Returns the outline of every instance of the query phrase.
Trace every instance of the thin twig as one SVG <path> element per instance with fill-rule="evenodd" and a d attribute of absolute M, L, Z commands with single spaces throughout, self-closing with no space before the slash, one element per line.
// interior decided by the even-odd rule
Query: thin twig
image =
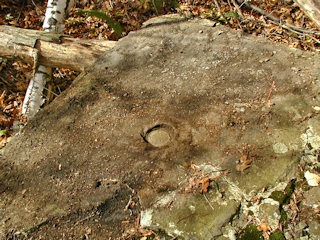
<path fill-rule="evenodd" d="M 239 7 L 240 8 L 248 1 L 246 0 L 244 0 Z"/>
<path fill-rule="evenodd" d="M 112 0 L 109 0 L 109 3 L 112 10 L 114 7 L 113 2 L 112 4 Z"/>
<path fill-rule="evenodd" d="M 301 28 L 285 22 L 281 23 L 283 22 L 278 18 L 268 13 L 260 8 L 245 1 L 242 3 L 249 7 L 253 10 L 261 14 L 274 21 L 279 23 L 282 27 L 287 28 L 285 29 L 289 28 L 293 29 L 299 32 L 305 33 L 312 34 L 319 36 L 320 36 L 320 31 L 304 30 L 306 29 Z"/>
<path fill-rule="evenodd" d="M 59 90 L 59 94 L 63 93 L 62 92 L 59 86 L 57 86 L 58 90 Z"/>
<path fill-rule="evenodd" d="M 212 209 L 214 212 L 214 208 L 209 201 L 206 196 L 204 192 L 203 191 L 203 195 L 206 200 L 207 201 L 209 205 Z"/>
<path fill-rule="evenodd" d="M 299 35 L 307 36 L 308 37 L 312 39 L 316 42 L 320 44 L 320 40 L 319 40 L 316 38 L 308 34 L 304 33 L 300 31 L 300 32 L 290 28 L 290 26 L 289 28 L 288 26 L 284 28 L 290 31 Z M 271 21 L 272 23 L 276 25 L 281 26 L 281 24 L 277 22 L 273 21 Z"/>
<path fill-rule="evenodd" d="M 128 185 L 129 184 L 123 184 L 133 193 L 131 194 L 135 194 L 135 190 Z"/>
<path fill-rule="evenodd" d="M 272 93 L 275 86 L 275 82 L 274 80 L 270 91 L 270 92 L 266 101 L 267 104 L 270 98 Z"/>
<path fill-rule="evenodd" d="M 153 4 L 157 15 L 159 15 L 157 8 L 155 4 L 155 1 L 153 0 L 152 1 Z"/>
<path fill-rule="evenodd" d="M 44 90 L 48 90 L 46 91 L 50 92 L 57 97 L 58 96 L 60 96 L 51 90 L 45 87 L 44 86 Z"/>
<path fill-rule="evenodd" d="M 23 7 L 24 7 L 25 1 L 23 1 L 23 3 L 20 9 L 19 16 L 18 14 L 17 21 L 19 21 L 22 11 Z"/>
<path fill-rule="evenodd" d="M 214 0 L 214 2 L 218 11 L 218 12 L 224 21 L 229 25 L 229 23 L 222 12 L 220 8 L 220 6 L 218 2 L 216 1 L 218 0 Z"/>
<path fill-rule="evenodd" d="M 231 6 L 230 0 L 227 0 L 228 4 L 230 8 L 231 10 L 232 8 L 232 4 Z"/>
<path fill-rule="evenodd" d="M 247 222 L 244 226 L 245 227 L 241 227 L 243 228 L 237 233 L 240 234 L 242 232 L 253 219 L 252 218 L 248 221 Z"/>
<path fill-rule="evenodd" d="M 126 206 L 125 207 L 124 211 L 127 211 L 131 204 L 132 200 L 132 196 L 131 194 L 128 202 Z"/>
<path fill-rule="evenodd" d="M 43 14 L 45 13 L 35 4 L 33 0 L 31 0 L 34 6 L 39 10 L 41 10 L 39 11 Z"/>
<path fill-rule="evenodd" d="M 236 1 L 237 0 L 232 0 L 233 5 L 236 7 L 237 11 L 241 17 L 245 17 L 244 16 L 240 8 L 240 7 Z"/>
<path fill-rule="evenodd" d="M 86 217 L 76 222 L 75 225 L 79 225 L 78 224 L 83 222 L 91 218 L 97 214 L 95 212 Z"/>

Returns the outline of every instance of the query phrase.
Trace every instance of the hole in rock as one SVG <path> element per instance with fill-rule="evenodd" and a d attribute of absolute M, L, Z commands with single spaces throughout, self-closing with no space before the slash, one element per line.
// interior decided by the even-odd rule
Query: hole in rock
<path fill-rule="evenodd" d="M 150 144 L 155 147 L 162 147 L 167 145 L 173 140 L 174 136 L 174 132 L 173 128 L 165 124 L 159 124 L 149 129 L 145 134 L 144 140 L 148 142 Z"/>

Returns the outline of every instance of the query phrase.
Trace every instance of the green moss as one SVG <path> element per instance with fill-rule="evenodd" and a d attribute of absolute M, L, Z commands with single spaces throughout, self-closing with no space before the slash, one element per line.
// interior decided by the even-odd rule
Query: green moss
<path fill-rule="evenodd" d="M 306 181 L 304 180 L 302 181 L 300 181 L 296 182 L 295 187 L 297 188 L 301 187 L 301 185 Z M 302 171 L 300 174 L 301 179 L 302 178 L 304 178 L 304 174 Z"/>
<path fill-rule="evenodd" d="M 232 11 L 228 12 L 224 12 L 224 16 L 227 17 L 238 19 L 239 17 L 239 15 L 235 12 Z"/>
<path fill-rule="evenodd" d="M 263 236 L 262 232 L 258 231 L 257 226 L 253 225 L 254 224 L 249 224 L 244 230 L 237 238 L 237 240 L 253 240 L 264 239 Z"/>
<path fill-rule="evenodd" d="M 271 198 L 276 201 L 279 201 L 277 202 L 281 203 L 285 200 L 286 196 L 284 193 L 285 192 L 279 191 L 275 191 L 268 197 Z"/>
<path fill-rule="evenodd" d="M 248 213 L 251 217 L 252 216 L 254 215 L 254 212 L 250 210 Z"/>
<path fill-rule="evenodd" d="M 283 234 L 280 230 L 278 230 L 276 231 L 270 235 L 270 240 L 286 240 L 286 239 Z"/>
<path fill-rule="evenodd" d="M 285 192 L 287 196 L 291 196 L 293 193 L 295 189 L 295 184 L 296 180 L 294 179 L 292 179 L 288 184 L 285 189 Z"/>
<path fill-rule="evenodd" d="M 280 205 L 285 205 L 290 203 L 290 199 L 295 189 L 295 179 L 294 179 L 289 182 L 284 191 L 276 191 L 272 192 L 272 193 L 269 197 L 280 203 Z"/>
<path fill-rule="evenodd" d="M 280 211 L 281 219 L 280 217 L 280 222 L 286 222 L 288 217 L 287 216 L 286 212 L 281 208 Z"/>

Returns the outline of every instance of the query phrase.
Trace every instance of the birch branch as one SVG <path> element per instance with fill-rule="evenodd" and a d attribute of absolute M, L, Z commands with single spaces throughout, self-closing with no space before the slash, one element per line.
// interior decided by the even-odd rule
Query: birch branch
<path fill-rule="evenodd" d="M 22 114 L 24 114 L 30 119 L 34 117 L 44 103 L 43 92 L 46 83 L 46 79 L 52 75 L 52 69 L 40 65 L 38 69 L 38 53 L 39 52 L 35 51 L 34 59 L 34 63 L 35 73 L 29 84 L 25 98 L 23 104 L 22 110 Z M 64 22 L 67 11 L 73 7 L 74 0 L 48 0 L 45 18 L 43 26 L 44 31 L 49 32 L 62 32 L 64 27 Z"/>

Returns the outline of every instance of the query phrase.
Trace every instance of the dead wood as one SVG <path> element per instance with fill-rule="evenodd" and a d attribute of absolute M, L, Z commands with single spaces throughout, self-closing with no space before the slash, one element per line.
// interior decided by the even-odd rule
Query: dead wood
<path fill-rule="evenodd" d="M 299 6 L 310 18 L 319 28 L 320 26 L 320 0 L 295 0 L 295 1 Z"/>
<path fill-rule="evenodd" d="M 0 26 L 0 56 L 12 59 L 12 58 L 16 58 L 32 65 L 37 57 L 40 64 L 47 67 L 65 68 L 77 71 L 82 71 L 89 66 L 103 53 L 113 47 L 116 43 L 116 41 L 97 40 L 89 39 L 79 39 L 68 37 L 64 35 L 39 31 L 35 30 L 23 29 L 2 25 L 4 26 Z"/>
<path fill-rule="evenodd" d="M 303 34 L 313 34 L 319 36 L 320 36 L 320 31 L 309 30 L 287 23 L 267 12 L 260 8 L 245 1 L 241 2 L 253 10 L 265 16 L 276 23 L 276 24 L 281 26 L 286 29 L 291 30 L 297 31 Z M 315 0 L 318 1 L 320 0 Z M 305 0 L 301 0 L 303 1 Z M 311 1 L 313 0 L 309 0 Z M 319 5 L 320 7 L 320 4 Z"/>

